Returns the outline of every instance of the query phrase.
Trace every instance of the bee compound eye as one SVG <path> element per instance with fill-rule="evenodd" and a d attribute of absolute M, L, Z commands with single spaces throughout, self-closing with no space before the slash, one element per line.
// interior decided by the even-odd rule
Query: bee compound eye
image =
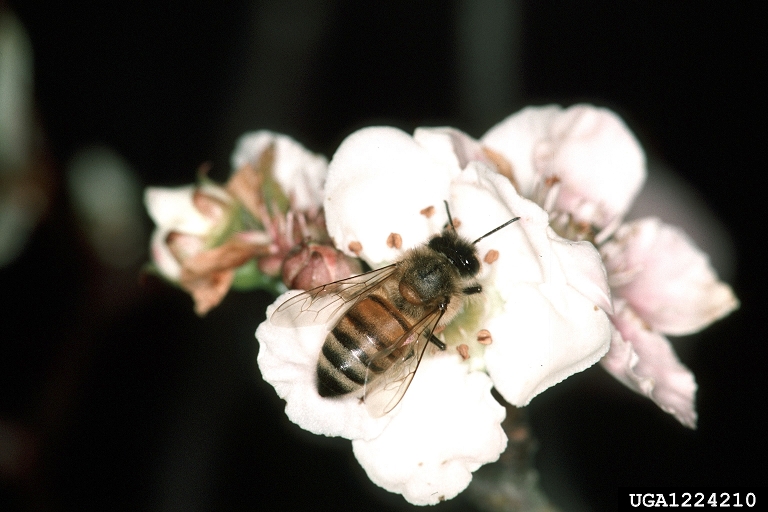
<path fill-rule="evenodd" d="M 399 284 L 399 291 L 405 300 L 410 303 L 416 305 L 420 305 L 424 302 L 421 296 L 409 285 L 402 280 Z"/>

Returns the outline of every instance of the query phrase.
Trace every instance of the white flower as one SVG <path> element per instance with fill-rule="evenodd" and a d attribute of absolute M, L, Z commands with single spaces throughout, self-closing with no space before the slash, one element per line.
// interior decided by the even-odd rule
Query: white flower
<path fill-rule="evenodd" d="M 205 184 L 201 186 L 190 185 L 174 188 L 150 187 L 145 190 L 145 205 L 150 216 L 157 226 L 152 238 L 151 250 L 153 260 L 164 277 L 172 281 L 180 281 L 182 268 L 181 259 L 168 241 L 169 233 L 180 233 L 196 240 L 188 243 L 189 249 L 184 256 L 198 252 L 210 244 L 226 226 L 233 199 L 224 188 L 211 184 Z"/>
<path fill-rule="evenodd" d="M 318 242 L 325 236 L 324 222 L 319 211 L 322 201 L 322 185 L 328 167 L 325 158 L 310 152 L 287 136 L 265 131 L 260 131 L 242 136 L 232 157 L 235 170 L 226 184 L 221 186 L 201 175 L 199 185 L 190 185 L 173 189 L 152 187 L 145 191 L 145 205 L 157 227 L 152 238 L 152 258 L 156 268 L 163 277 L 178 284 L 194 297 L 196 313 L 203 315 L 218 304 L 232 286 L 251 288 L 255 286 L 280 287 L 279 278 L 283 260 L 297 244 L 314 235 Z"/>
<path fill-rule="evenodd" d="M 255 165 L 268 147 L 274 146 L 275 159 L 271 172 L 283 191 L 291 200 L 292 209 L 299 210 L 311 210 L 320 207 L 323 201 L 322 192 L 327 170 L 327 159 L 321 155 L 310 152 L 295 140 L 285 135 L 264 130 L 250 132 L 241 136 L 231 157 L 232 168 L 236 170 L 246 165 Z"/>
<path fill-rule="evenodd" d="M 521 407 L 546 388 L 597 362 L 607 351 L 611 342 L 609 289 L 598 251 L 590 243 L 564 240 L 549 227 L 547 214 L 536 204 L 518 195 L 510 181 L 496 171 L 480 144 L 454 129 L 419 129 L 413 137 L 394 128 L 376 127 L 357 131 L 344 141 L 330 163 L 325 196 L 328 229 L 338 248 L 362 258 L 375 268 L 398 260 L 408 250 L 440 232 L 448 220 L 443 202 L 447 200 L 458 232 L 471 241 L 518 215 L 521 220 L 476 243 L 482 266 L 477 278 L 484 290 L 481 299 L 472 302 L 441 334 L 449 347 L 446 352 L 426 355 L 408 393 L 393 411 L 381 418 L 372 418 L 356 394 L 334 399 L 319 398 L 315 382 L 317 358 L 329 328 L 325 326 L 294 328 L 277 327 L 268 318 L 256 332 L 261 347 L 258 362 L 263 375 L 286 401 L 288 418 L 312 432 L 352 439 L 356 456 L 374 482 L 416 504 L 431 504 L 454 496 L 468 485 L 472 472 L 481 465 L 496 460 L 507 444 L 500 423 L 505 414 L 489 393 L 492 385 L 510 403 Z M 457 352 L 470 357 L 466 361 Z"/>
<path fill-rule="evenodd" d="M 696 383 L 692 373 L 681 364 L 664 334 L 680 335 L 698 331 L 737 308 L 738 302 L 729 286 L 719 281 L 706 256 L 678 229 L 662 224 L 658 219 L 644 219 L 621 225 L 621 221 L 646 178 L 645 158 L 638 142 L 622 121 L 613 112 L 587 105 L 578 105 L 565 110 L 557 106 L 531 107 L 511 116 L 490 130 L 481 140 L 508 160 L 515 181 L 525 196 L 534 199 L 548 209 L 550 222 L 562 235 L 575 240 L 592 240 L 600 249 L 608 276 L 614 303 L 612 312 L 613 340 L 610 351 L 602 361 L 603 366 L 624 384 L 654 400 L 663 410 L 673 415 L 684 425 L 694 428 L 696 423 L 695 400 Z"/>
<path fill-rule="evenodd" d="M 168 280 L 177 283 L 193 296 L 196 313 L 203 315 L 220 302 L 233 283 L 236 269 L 254 257 L 271 254 L 271 240 L 267 234 L 254 231 L 249 232 L 229 233 L 238 210 L 237 202 L 224 188 L 211 183 L 205 183 L 199 186 L 192 185 L 175 188 L 149 187 L 145 193 L 145 204 L 150 215 L 157 226 L 152 236 L 151 248 L 152 258 L 159 273 Z"/>

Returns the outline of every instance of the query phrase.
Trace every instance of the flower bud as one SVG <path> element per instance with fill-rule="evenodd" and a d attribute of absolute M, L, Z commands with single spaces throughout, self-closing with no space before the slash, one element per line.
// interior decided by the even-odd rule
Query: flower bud
<path fill-rule="evenodd" d="M 299 244 L 290 251 L 283 261 L 282 274 L 284 284 L 290 289 L 299 289 L 306 290 L 348 277 L 361 272 L 361 268 L 358 261 L 345 255 L 331 246 L 317 244 L 312 242 Z"/>

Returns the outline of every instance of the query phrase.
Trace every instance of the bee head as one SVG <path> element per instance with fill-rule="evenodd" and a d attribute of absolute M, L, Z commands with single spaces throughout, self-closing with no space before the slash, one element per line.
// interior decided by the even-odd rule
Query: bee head
<path fill-rule="evenodd" d="M 477 258 L 475 249 L 473 244 L 463 239 L 454 231 L 445 231 L 444 233 L 435 236 L 430 239 L 428 243 L 429 248 L 445 256 L 457 269 L 462 277 L 473 277 L 479 272 L 480 264 Z"/>

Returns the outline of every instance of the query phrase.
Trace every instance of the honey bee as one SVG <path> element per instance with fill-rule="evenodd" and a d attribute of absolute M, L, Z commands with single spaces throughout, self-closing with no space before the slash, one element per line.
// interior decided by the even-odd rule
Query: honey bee
<path fill-rule="evenodd" d="M 475 245 L 480 240 L 519 219 L 515 217 L 471 242 L 457 234 L 446 203 L 449 224 L 441 234 L 432 236 L 426 244 L 410 249 L 395 263 L 363 274 L 308 290 L 283 302 L 272 314 L 271 321 L 278 326 L 295 327 L 324 324 L 330 328 L 318 358 L 317 367 L 317 391 L 323 397 L 342 396 L 362 390 L 362 397 L 371 415 L 377 417 L 385 415 L 396 406 L 405 394 L 430 342 L 442 351 L 447 347 L 434 333 L 437 328 L 446 324 L 461 310 L 467 297 L 483 292 L 476 279 L 480 266 Z"/>

